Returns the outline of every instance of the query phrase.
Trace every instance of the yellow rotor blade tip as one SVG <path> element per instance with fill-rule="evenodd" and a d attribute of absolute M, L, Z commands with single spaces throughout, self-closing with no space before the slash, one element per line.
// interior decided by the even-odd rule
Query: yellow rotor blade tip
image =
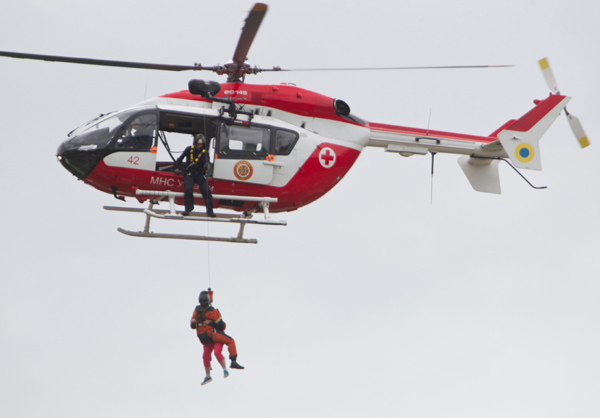
<path fill-rule="evenodd" d="M 581 147 L 584 148 L 590 145 L 590 143 L 587 137 L 585 136 L 583 137 L 578 139 L 579 142 Z"/>

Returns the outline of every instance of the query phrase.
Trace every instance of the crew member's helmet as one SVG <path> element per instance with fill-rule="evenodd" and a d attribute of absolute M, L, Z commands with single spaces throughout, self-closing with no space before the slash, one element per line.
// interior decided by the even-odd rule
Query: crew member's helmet
<path fill-rule="evenodd" d="M 210 297 L 207 291 L 202 291 L 199 296 L 199 299 L 198 299 L 201 306 L 208 306 L 210 303 Z"/>
<path fill-rule="evenodd" d="M 205 144 L 205 137 L 203 134 L 199 133 L 195 135 L 194 134 L 193 141 L 193 145 L 195 145 L 199 142 L 201 141 L 204 146 Z"/>

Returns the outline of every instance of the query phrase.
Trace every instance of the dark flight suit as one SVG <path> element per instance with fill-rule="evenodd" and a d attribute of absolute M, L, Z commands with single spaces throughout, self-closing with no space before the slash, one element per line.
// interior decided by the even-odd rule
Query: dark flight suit
<path fill-rule="evenodd" d="M 205 149 L 199 150 L 194 146 L 189 146 L 183 152 L 177 160 L 175 164 L 176 169 L 181 168 L 184 158 L 186 161 L 184 171 L 184 197 L 185 211 L 190 212 L 194 210 L 193 193 L 194 184 L 198 184 L 201 193 L 204 199 L 208 216 L 214 216 L 212 195 L 210 191 L 204 170 L 205 164 L 209 163 L 209 157 Z"/>

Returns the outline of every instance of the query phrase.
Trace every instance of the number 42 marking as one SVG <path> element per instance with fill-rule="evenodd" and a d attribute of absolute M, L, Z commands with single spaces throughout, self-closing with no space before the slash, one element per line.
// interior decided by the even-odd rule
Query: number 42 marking
<path fill-rule="evenodd" d="M 135 165 L 139 165 L 139 156 L 130 156 L 128 160 L 127 160 L 130 164 Z"/>

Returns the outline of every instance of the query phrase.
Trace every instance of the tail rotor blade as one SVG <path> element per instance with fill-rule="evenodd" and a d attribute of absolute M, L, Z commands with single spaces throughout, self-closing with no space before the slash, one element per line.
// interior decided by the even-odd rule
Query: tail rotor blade
<path fill-rule="evenodd" d="M 538 63 L 548 86 L 551 91 L 556 94 L 559 93 L 559 90 L 554 76 L 550 66 L 547 58 L 543 58 L 538 61 Z"/>
<path fill-rule="evenodd" d="M 579 143 L 582 149 L 590 145 L 590 141 L 589 141 L 581 124 L 578 118 L 567 112 L 566 114 L 569 124 Z"/>
<path fill-rule="evenodd" d="M 581 147 L 584 148 L 590 145 L 590 142 L 586 135 L 584 130 L 578 118 L 569 113 L 565 107 L 565 113 L 567 117 L 569 124 Z M 559 94 L 559 90 L 553 73 L 550 66 L 547 58 L 543 58 L 538 61 L 538 63 L 549 88 L 554 94 Z"/>

